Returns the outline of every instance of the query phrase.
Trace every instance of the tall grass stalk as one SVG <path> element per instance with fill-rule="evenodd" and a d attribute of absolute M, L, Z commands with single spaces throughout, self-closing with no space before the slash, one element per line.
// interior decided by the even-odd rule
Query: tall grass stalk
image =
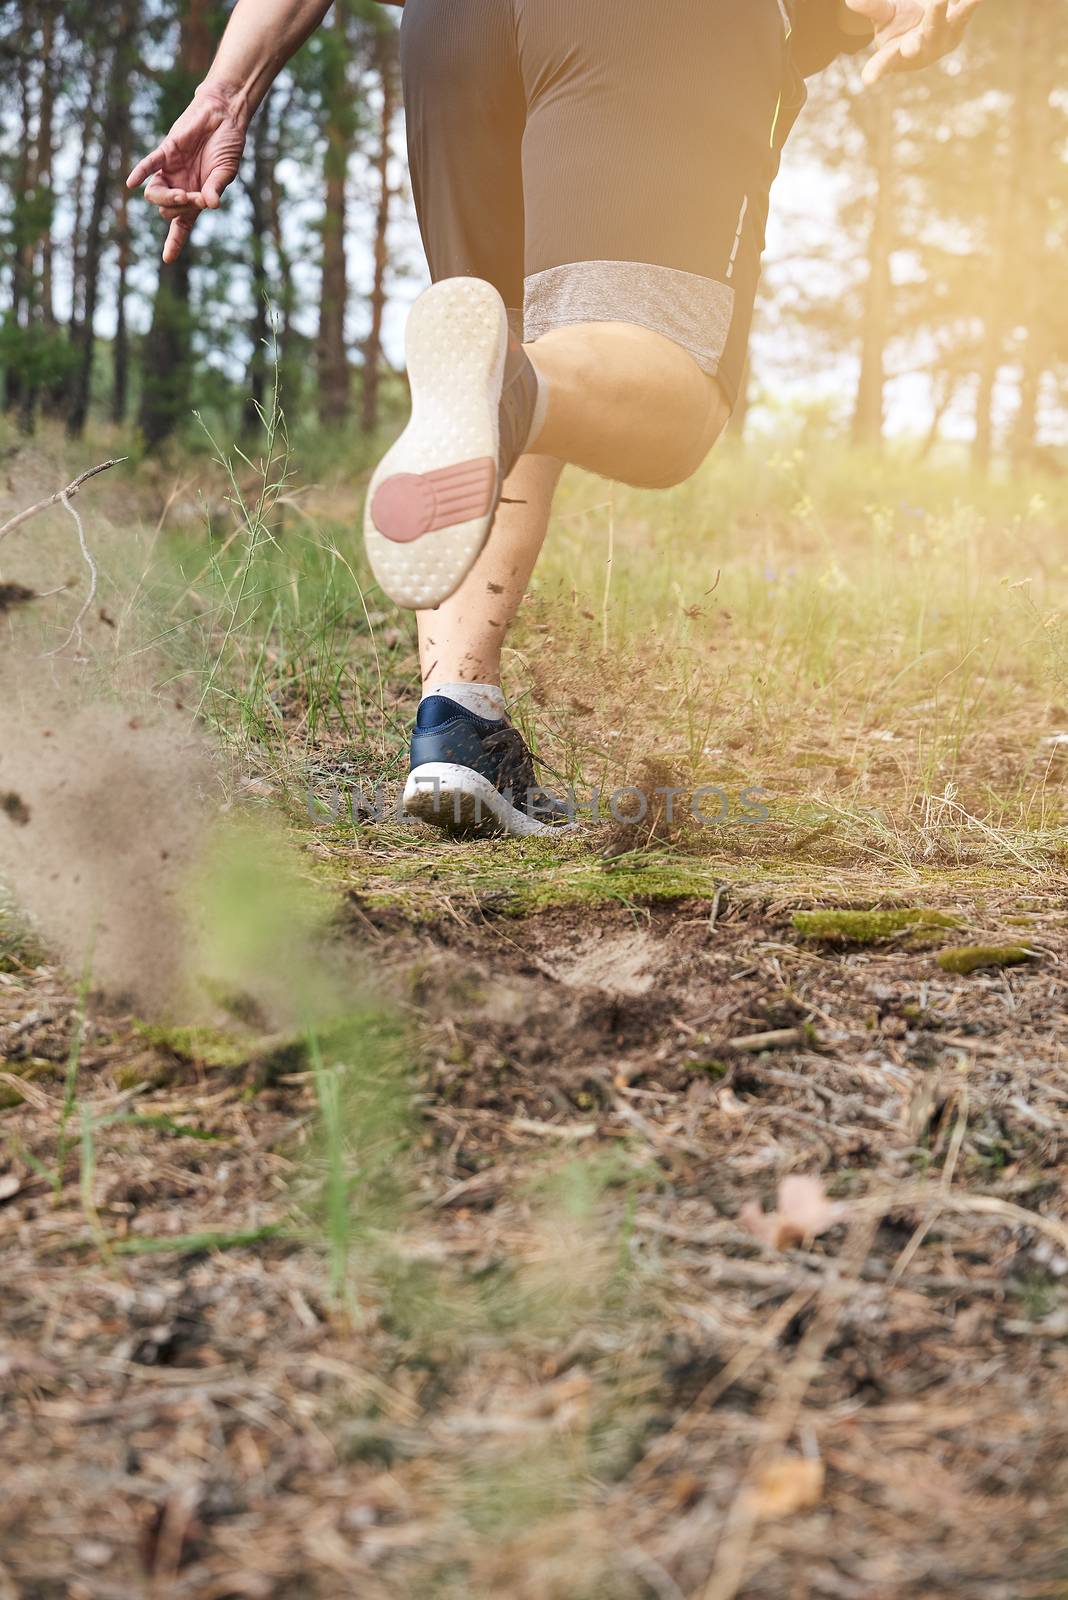
<path fill-rule="evenodd" d="M 68 1135 L 69 1125 L 77 1105 L 79 1073 L 84 1042 L 88 1002 L 91 982 L 91 955 L 87 955 L 82 977 L 77 987 L 74 1017 L 65 1075 L 63 1100 L 60 1111 L 56 1150 L 56 1165 L 52 1180 L 54 1197 L 58 1199 L 62 1190 L 64 1173 L 71 1142 Z"/>
<path fill-rule="evenodd" d="M 307 1038 L 325 1144 L 326 1159 L 325 1198 L 325 1223 L 329 1254 L 331 1291 L 335 1300 L 339 1303 L 348 1297 L 351 1238 L 351 1228 L 340 1068 L 327 1068 L 316 1029 L 308 1029 Z"/>

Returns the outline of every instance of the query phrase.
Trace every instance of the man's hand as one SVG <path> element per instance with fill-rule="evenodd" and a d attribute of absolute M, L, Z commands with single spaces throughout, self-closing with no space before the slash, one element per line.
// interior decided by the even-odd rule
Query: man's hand
<path fill-rule="evenodd" d="M 224 83 L 201 84 L 190 107 L 179 118 L 161 144 L 138 163 L 127 179 L 127 186 L 134 189 L 149 178 L 144 198 L 158 207 L 162 218 L 171 223 L 162 253 L 165 264 L 177 260 L 199 215 L 205 210 L 218 208 L 223 192 L 237 175 L 246 139 L 247 117 L 239 96 Z"/>
<path fill-rule="evenodd" d="M 872 86 L 888 73 L 919 69 L 932 64 L 958 46 L 974 12 L 982 0 L 842 0 L 846 9 L 874 24 L 876 53 L 865 65 L 862 80 Z"/>

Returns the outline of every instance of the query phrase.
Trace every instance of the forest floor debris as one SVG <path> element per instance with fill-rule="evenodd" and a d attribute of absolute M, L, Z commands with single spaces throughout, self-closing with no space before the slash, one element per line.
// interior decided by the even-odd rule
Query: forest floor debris
<path fill-rule="evenodd" d="M 644 831 L 590 830 L 549 850 L 538 842 L 459 846 L 336 803 L 339 791 L 398 780 L 416 676 L 411 622 L 369 609 L 351 563 L 352 486 L 336 529 L 314 527 L 315 505 L 268 507 L 271 537 L 214 486 L 211 535 L 175 517 L 176 482 L 147 462 L 135 511 L 117 504 L 100 536 L 102 611 L 84 630 L 117 703 L 148 685 L 193 737 L 214 736 L 240 769 L 220 779 L 229 815 L 272 820 L 331 913 L 329 948 L 352 962 L 351 1007 L 333 1037 L 271 1007 L 293 975 L 289 946 L 254 943 L 260 987 L 213 973 L 223 1021 L 142 1013 L 116 984 L 93 993 L 72 940 L 66 957 L 7 910 L 0 930 L 0 1596 L 44 1600 L 784 1600 L 1048 1600 L 1068 1592 L 1068 1038 L 1064 1025 L 1068 922 L 1062 746 L 1063 570 L 1050 557 L 1066 516 L 1054 499 L 986 483 L 967 501 L 957 480 L 793 455 L 734 459 L 688 490 L 651 502 L 612 491 L 613 584 L 604 589 L 604 485 L 565 484 L 553 542 L 515 638 L 516 713 L 552 776 L 589 790 L 610 779 L 637 793 L 719 782 L 731 825 L 681 827 L 651 808 Z M 42 524 L 32 550 L 5 545 L 42 604 L 9 606 L 2 626 L 62 639 L 71 625 L 69 527 Z M 52 782 L 31 791 L 0 750 L 1 824 L 10 858 L 43 818 Z M 13 463 L 12 509 L 64 477 L 22 452 Z M 759 781 L 769 815 L 750 827 L 738 803 Z"/>

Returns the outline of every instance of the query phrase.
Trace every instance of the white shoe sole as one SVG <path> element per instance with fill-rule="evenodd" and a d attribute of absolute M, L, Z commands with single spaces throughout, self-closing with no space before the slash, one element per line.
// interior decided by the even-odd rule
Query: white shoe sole
<path fill-rule="evenodd" d="M 367 554 L 376 579 L 390 599 L 404 608 L 434 608 L 453 593 L 470 570 L 489 534 L 499 497 L 499 406 L 508 346 L 508 318 L 502 299 L 490 284 L 472 278 L 453 278 L 434 285 L 413 306 L 406 328 L 406 358 L 412 398 L 411 418 L 405 430 L 377 467 L 369 486 L 364 517 Z"/>
<path fill-rule="evenodd" d="M 503 832 L 512 837 L 530 837 L 550 835 L 567 835 L 574 831 L 575 824 L 548 824 L 540 822 L 512 804 L 484 777 L 469 767 L 451 763 L 427 762 L 413 769 L 406 782 L 403 797 L 403 809 L 407 815 L 460 837 L 486 837 Z"/>

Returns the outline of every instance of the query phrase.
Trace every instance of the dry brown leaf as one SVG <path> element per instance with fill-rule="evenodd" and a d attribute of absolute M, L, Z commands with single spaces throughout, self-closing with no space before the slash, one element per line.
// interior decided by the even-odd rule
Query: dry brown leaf
<path fill-rule="evenodd" d="M 779 1184 L 776 1210 L 766 1214 L 756 1200 L 748 1202 L 739 1211 L 739 1222 L 757 1238 L 774 1249 L 782 1249 L 801 1244 L 825 1232 L 841 1219 L 844 1208 L 827 1197 L 822 1180 L 817 1177 L 794 1174 L 786 1177 Z"/>
<path fill-rule="evenodd" d="M 750 1506 L 757 1521 L 766 1521 L 790 1516 L 817 1506 L 822 1498 L 825 1479 L 825 1469 L 823 1460 L 799 1457 L 780 1457 L 766 1467 L 750 1491 Z"/>

